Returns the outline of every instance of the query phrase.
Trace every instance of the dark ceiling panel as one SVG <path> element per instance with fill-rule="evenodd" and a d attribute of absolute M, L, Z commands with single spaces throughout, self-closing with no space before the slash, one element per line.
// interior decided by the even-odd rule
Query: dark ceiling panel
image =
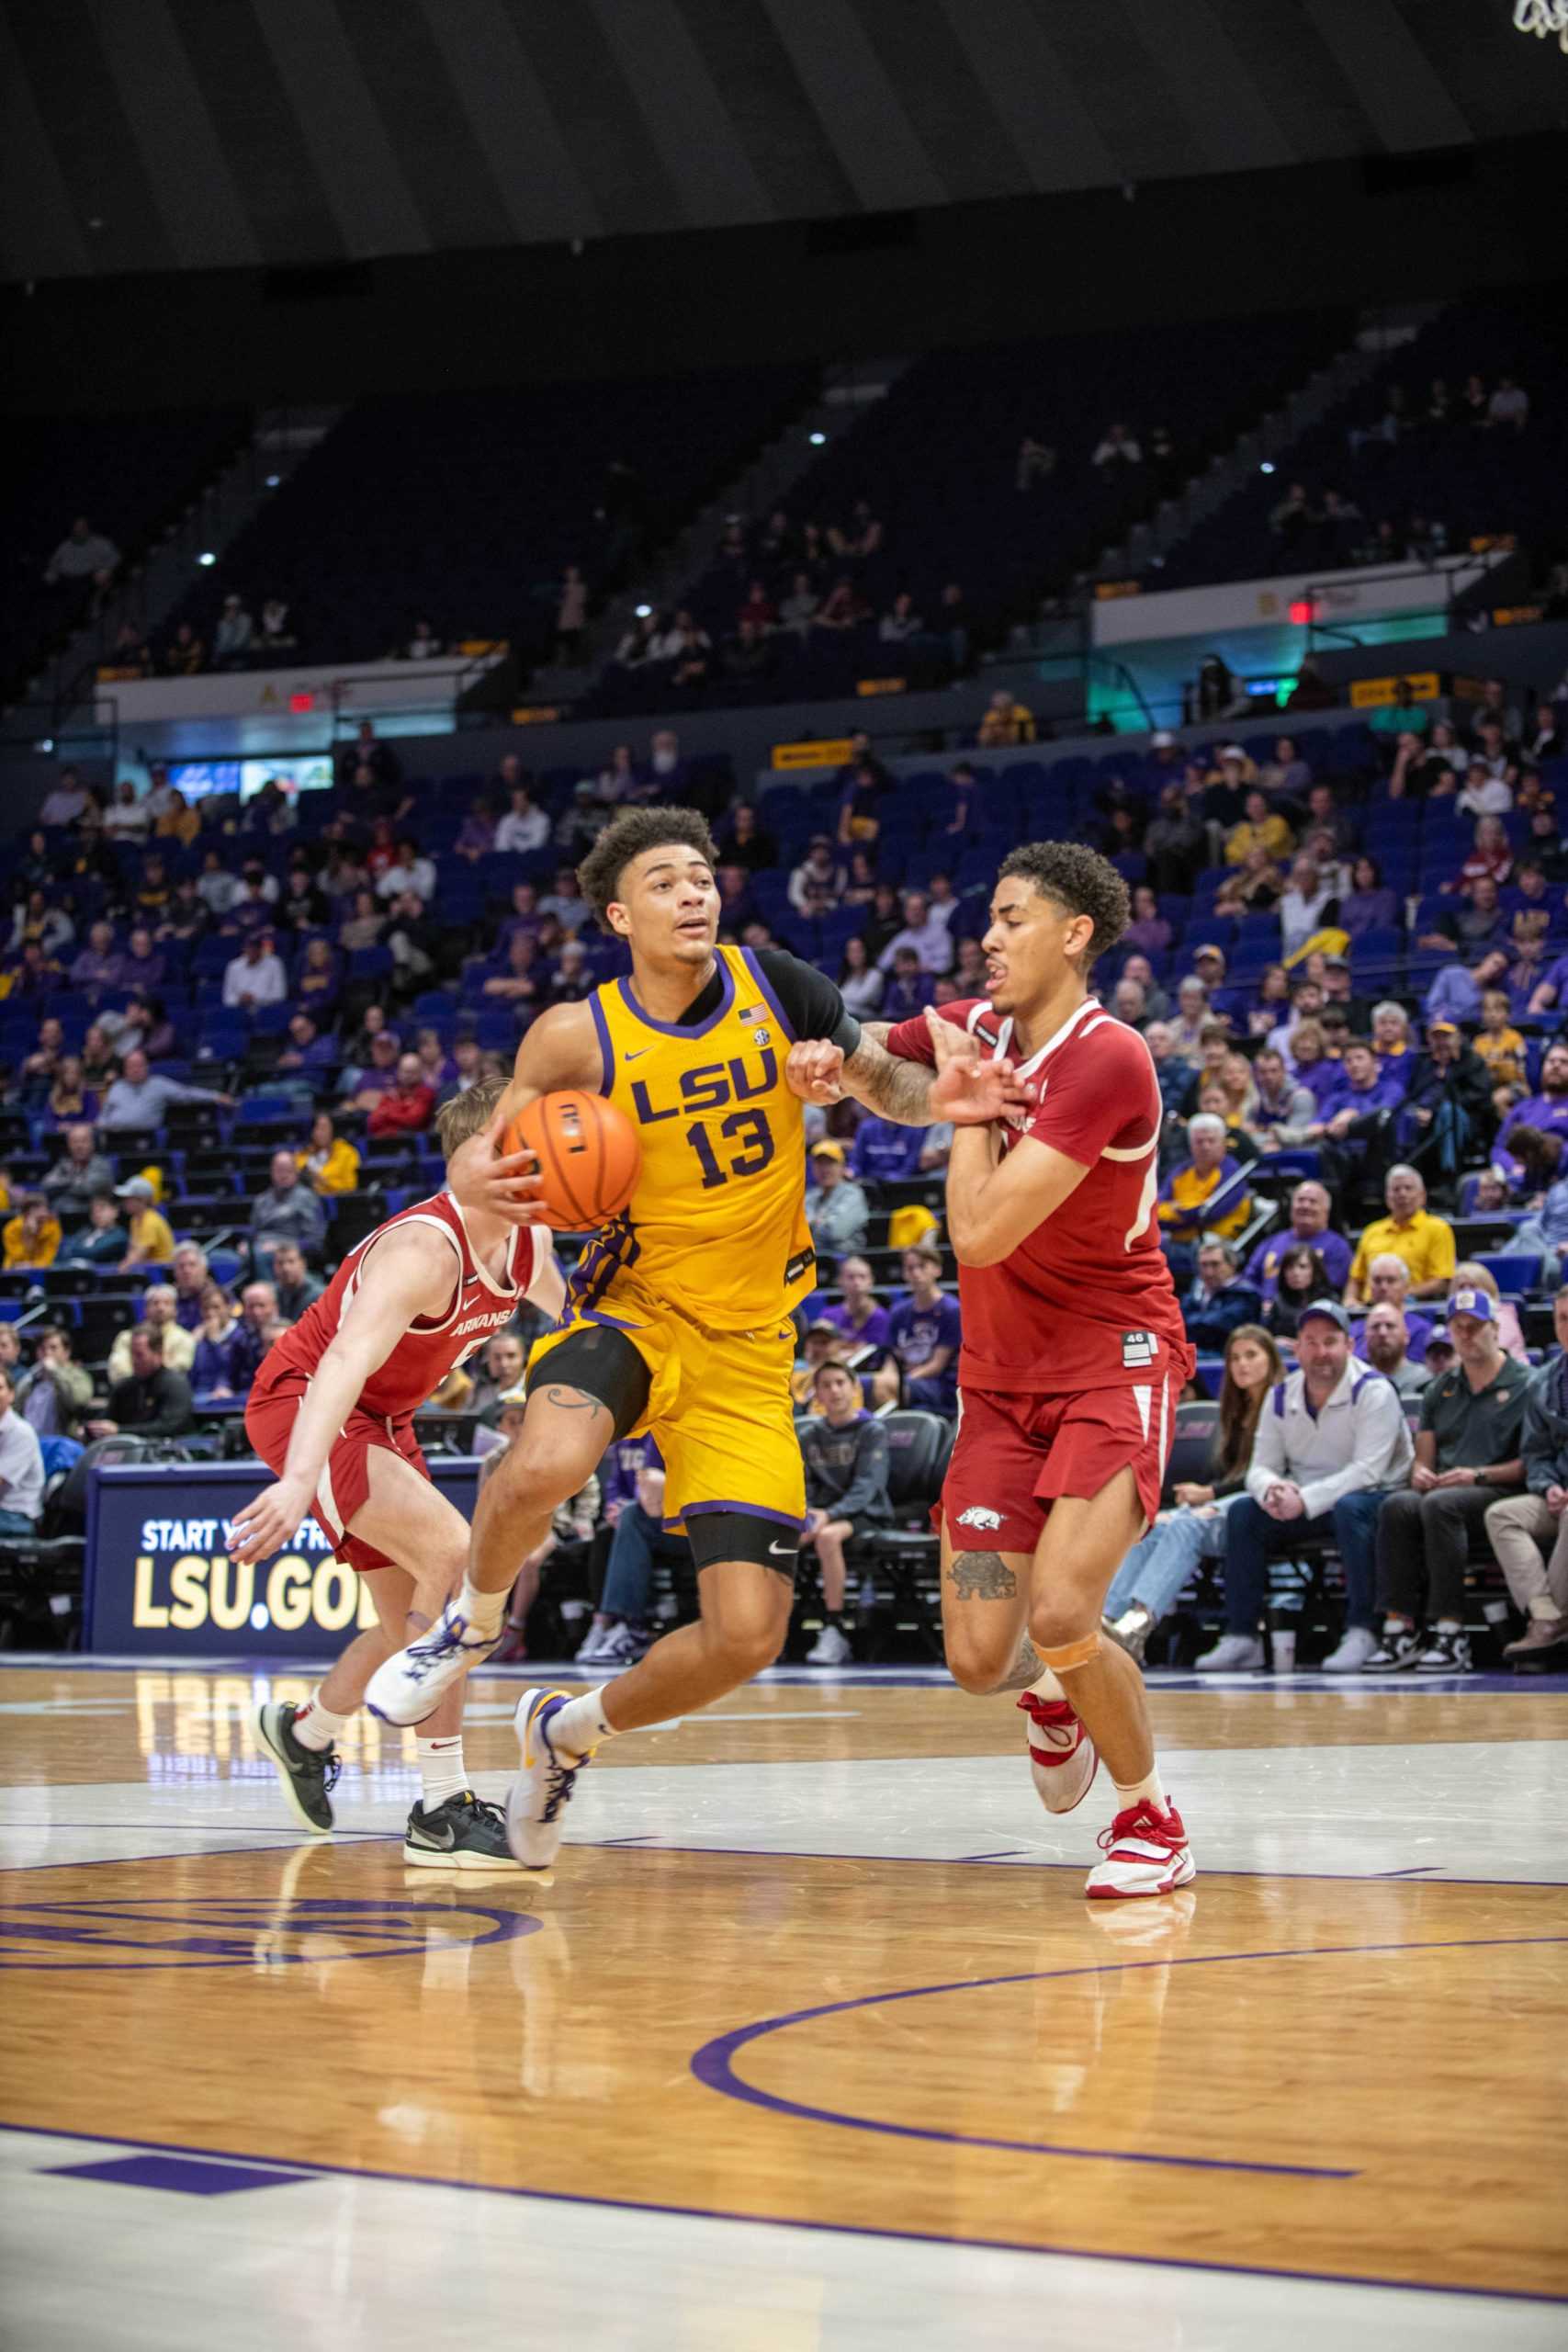
<path fill-rule="evenodd" d="M 558 5 L 556 0 L 507 0 L 513 28 L 535 67 L 547 100 L 577 160 L 579 169 L 608 232 L 635 233 L 683 225 L 679 196 L 651 141 L 642 114 L 596 19 L 586 9 Z"/>
<path fill-rule="evenodd" d="M 1303 0 L 1304 12 L 1346 66 L 1382 144 L 1390 152 L 1404 153 L 1465 142 L 1472 138 L 1471 125 L 1454 92 L 1447 88 L 1401 20 L 1391 0 Z"/>
<path fill-rule="evenodd" d="M 73 211 L 85 236 L 93 270 L 165 269 L 177 266 L 180 258 L 168 241 L 86 0 L 52 0 L 50 7 L 12 8 L 7 18 Z"/>
<path fill-rule="evenodd" d="M 362 74 L 333 0 L 252 0 L 255 16 L 348 251 L 355 259 L 424 252 L 434 242 L 403 171 L 402 160 Z"/>
<path fill-rule="evenodd" d="M 347 249 L 342 228 L 330 204 L 250 0 L 169 0 L 170 9 L 215 124 L 230 168 L 240 183 L 261 255 L 276 266 L 342 258 Z"/>
<path fill-rule="evenodd" d="M 1210 6 L 1265 101 L 1288 133 L 1298 159 L 1327 159 L 1375 151 L 1379 145 L 1370 117 L 1359 102 L 1351 77 L 1303 10 L 1259 8 L 1257 0 L 1209 0 Z"/>
<path fill-rule="evenodd" d="M 503 0 L 468 0 L 459 13 L 446 0 L 420 0 L 433 38 L 440 45 L 449 74 L 507 206 L 514 237 L 523 242 L 592 237 L 603 232 L 604 226 L 560 127 L 546 102 L 534 69 L 516 36 Z"/>
<path fill-rule="evenodd" d="M 758 178 L 771 197 L 775 219 L 816 217 L 855 209 L 855 190 L 761 0 L 675 0 L 724 97 Z"/>
<path fill-rule="evenodd" d="M 0 274 L 8 281 L 71 277 L 90 272 L 93 265 L 62 173 L 4 12 L 0 10 Z"/>
<path fill-rule="evenodd" d="M 1118 158 L 1121 176 L 1134 182 L 1194 175 L 1207 168 L 1207 158 L 1198 129 L 1181 114 L 1165 74 L 1145 47 L 1131 17 L 1118 0 L 1055 0 L 1043 15 L 1048 39 L 1065 71 L 1074 79 L 1106 142 Z"/>
<path fill-rule="evenodd" d="M 873 212 L 939 205 L 947 199 L 942 179 L 897 97 L 880 61 L 846 0 L 764 0 L 775 30 L 788 51 L 813 106 L 841 158 L 861 208 Z"/>
<path fill-rule="evenodd" d="M 1066 74 L 1050 43 L 1034 0 L 944 0 L 950 22 L 998 118 L 1007 123 L 1014 148 L 1027 164 L 1032 187 L 1041 191 L 1102 186 L 1119 176 L 1120 167 L 1084 100 L 1076 82 Z"/>
<path fill-rule="evenodd" d="M 98 12 L 97 28 L 171 245 L 185 267 L 253 266 L 263 255 L 228 155 L 165 0 L 117 0 Z"/>
<path fill-rule="evenodd" d="M 851 0 L 863 27 L 915 132 L 953 200 L 983 199 L 1029 192 L 1033 184 L 1030 171 L 974 72 L 939 0 Z"/>
<path fill-rule="evenodd" d="M 650 137 L 680 196 L 684 221 L 694 227 L 753 224 L 773 218 L 769 199 L 708 68 L 673 0 L 585 0 L 593 8 L 630 89 L 637 96 Z"/>
<path fill-rule="evenodd" d="M 507 203 L 490 168 L 472 123 L 454 88 L 443 56 L 416 0 L 334 0 L 346 35 L 434 246 L 459 249 L 509 243 L 513 233 Z"/>

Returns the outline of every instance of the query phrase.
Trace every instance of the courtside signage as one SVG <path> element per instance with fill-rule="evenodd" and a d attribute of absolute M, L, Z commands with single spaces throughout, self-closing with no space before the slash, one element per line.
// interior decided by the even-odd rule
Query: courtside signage
<path fill-rule="evenodd" d="M 88 1489 L 85 1648 L 116 1655 L 317 1657 L 377 1621 L 368 1586 L 332 1554 L 315 1519 L 307 1519 L 281 1552 L 263 1563 L 236 1564 L 228 1551 L 232 1519 L 270 1476 L 260 1464 L 226 1465 L 124 1465 L 94 1473 Z M 468 1518 L 477 1493 L 478 1463 L 463 1457 L 437 1458 L 431 1465 L 435 1485 Z"/>

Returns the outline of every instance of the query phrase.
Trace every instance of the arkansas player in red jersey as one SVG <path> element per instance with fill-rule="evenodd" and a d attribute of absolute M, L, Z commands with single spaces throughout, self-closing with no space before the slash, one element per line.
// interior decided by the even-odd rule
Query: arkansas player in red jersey
<path fill-rule="evenodd" d="M 895 1026 L 884 1038 L 890 1054 L 942 1067 L 953 1058 L 1006 1058 L 1033 1099 L 995 1125 L 957 1130 L 947 1172 L 948 1232 L 961 1269 L 960 1426 L 941 1502 L 944 1635 L 950 1671 L 970 1691 L 1023 1688 L 1035 1783 L 1049 1811 L 1066 1812 L 1084 1797 L 1103 1755 L 1116 1789 L 1117 1812 L 1086 1889 L 1095 1898 L 1166 1894 L 1195 1875 L 1184 1826 L 1156 1771 L 1143 1679 L 1132 1657 L 1101 1634 L 1101 1607 L 1115 1570 L 1156 1510 L 1179 1395 L 1194 1366 L 1155 1216 L 1162 1101 L 1145 1041 L 1109 1015 L 1089 990 L 1089 967 L 1121 936 L 1128 918 L 1128 890 L 1110 863 L 1080 844 L 1021 846 L 1002 863 L 985 944 L 989 994 Z M 840 1075 L 828 1046 L 796 1046 L 791 1079 L 819 1100 L 832 1099 Z"/>
<path fill-rule="evenodd" d="M 412 1419 L 456 1365 L 513 1320 L 525 1297 L 558 1317 L 565 1291 L 546 1228 L 463 1209 L 446 1190 L 390 1217 L 344 1259 L 326 1291 L 275 1344 L 258 1370 L 246 1409 L 245 1429 L 257 1453 L 278 1476 L 232 1522 L 233 1557 L 259 1562 L 275 1553 L 312 1512 L 338 1557 L 369 1578 L 379 1623 L 349 1645 L 304 1708 L 269 1702 L 257 1712 L 257 1735 L 276 1763 L 291 1811 L 312 1835 L 330 1833 L 336 1738 L 379 1664 L 439 1618 L 450 1592 L 460 1584 L 470 1539 L 468 1522 L 431 1482 Z M 405 1831 L 404 1861 L 445 1869 L 514 1867 L 498 1812 L 468 1789 L 460 1734 L 465 1686 L 456 1683 L 418 1729 L 423 1793 Z M 500 1081 L 475 1087 L 443 1107 L 436 1123 L 447 1155 L 490 1123 L 502 1091 Z"/>

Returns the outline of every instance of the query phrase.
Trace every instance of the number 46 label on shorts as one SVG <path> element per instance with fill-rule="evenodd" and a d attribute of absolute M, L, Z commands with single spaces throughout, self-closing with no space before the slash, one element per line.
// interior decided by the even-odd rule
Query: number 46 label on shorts
<path fill-rule="evenodd" d="M 1156 1361 L 1158 1353 L 1158 1340 L 1153 1333 L 1146 1331 L 1130 1331 L 1122 1335 L 1122 1361 L 1124 1368 L 1147 1368 Z"/>

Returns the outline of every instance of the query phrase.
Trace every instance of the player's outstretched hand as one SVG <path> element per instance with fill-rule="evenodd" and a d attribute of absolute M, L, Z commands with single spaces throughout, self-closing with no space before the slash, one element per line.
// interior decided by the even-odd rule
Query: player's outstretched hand
<path fill-rule="evenodd" d="M 231 1558 L 239 1564 L 257 1563 L 269 1557 L 292 1539 L 310 1512 L 312 1497 L 287 1476 L 265 1488 L 231 1521 L 229 1547 Z"/>
<path fill-rule="evenodd" d="M 447 1182 L 464 1213 L 499 1217 L 516 1226 L 537 1222 L 543 1212 L 538 1196 L 541 1182 L 536 1156 L 529 1150 L 505 1155 L 500 1148 L 508 1120 L 503 1103 L 482 1132 L 467 1139 L 453 1155 L 447 1166 Z"/>
<path fill-rule="evenodd" d="M 955 1125 L 985 1125 L 1033 1105 L 1033 1092 L 1018 1078 L 1013 1064 L 1005 1058 L 982 1059 L 976 1039 L 928 1007 L 925 1015 L 935 1057 L 936 1072 L 930 1097 L 933 1118 L 949 1120 Z"/>
<path fill-rule="evenodd" d="M 826 1040 L 804 1040 L 795 1043 L 787 1056 L 784 1075 L 791 1091 L 807 1102 L 826 1107 L 842 1100 L 844 1092 L 841 1077 L 845 1056 L 842 1048 Z"/>

